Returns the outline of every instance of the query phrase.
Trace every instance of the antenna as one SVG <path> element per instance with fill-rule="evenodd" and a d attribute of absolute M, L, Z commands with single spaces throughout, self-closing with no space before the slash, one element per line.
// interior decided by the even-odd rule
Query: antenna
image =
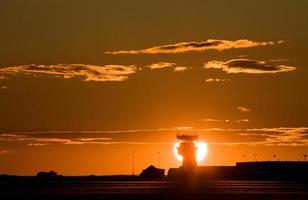
<path fill-rule="evenodd" d="M 134 153 L 135 153 L 133 150 L 132 155 L 132 173 L 133 177 L 135 174 L 135 158 Z"/>

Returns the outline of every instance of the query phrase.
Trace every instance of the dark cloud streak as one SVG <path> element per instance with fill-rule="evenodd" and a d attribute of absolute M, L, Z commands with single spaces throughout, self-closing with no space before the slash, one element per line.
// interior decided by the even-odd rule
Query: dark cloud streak
<path fill-rule="evenodd" d="M 128 79 L 129 75 L 136 73 L 136 71 L 139 69 L 133 65 L 127 65 L 129 66 L 121 65 L 108 65 L 100 66 L 81 64 L 67 64 L 45 65 L 36 65 L 33 64 L 29 65 L 25 65 L 13 66 L 5 67 L 0 69 L 0 77 L 4 77 L 15 76 L 19 74 L 36 76 L 39 75 L 43 75 L 48 76 L 68 79 L 69 78 L 78 77 L 82 77 L 84 81 L 123 81 Z"/>
<path fill-rule="evenodd" d="M 86 131 L 80 132 L 70 131 L 60 132 L 62 131 L 42 132 L 16 133 L 4 133 L 0 134 L 0 142 L 23 143 L 32 146 L 41 146 L 57 144 L 70 145 L 94 144 L 99 145 L 128 144 L 136 145 L 143 144 L 172 144 L 172 140 L 167 140 L 166 142 L 146 140 L 144 138 L 140 138 L 141 134 L 156 134 L 160 133 L 165 139 L 167 134 L 173 134 L 181 127 L 175 127 L 173 128 L 151 129 L 134 130 L 112 131 Z M 207 141 L 210 144 L 237 145 L 235 144 L 254 146 L 308 146 L 308 127 L 279 127 L 275 128 L 266 128 L 244 129 L 227 129 L 219 128 L 197 129 L 191 129 L 199 133 L 200 138 L 210 136 L 215 138 L 218 135 L 225 135 L 224 139 L 218 139 Z M 247 122 L 250 120 L 244 119 L 235 122 Z M 232 140 L 225 138 L 232 137 Z"/>
<path fill-rule="evenodd" d="M 257 74 L 272 74 L 282 72 L 288 72 L 292 71 L 296 69 L 296 67 L 283 65 L 275 64 L 270 64 L 266 63 L 268 62 L 249 59 L 233 59 L 226 62 L 219 61 L 213 60 L 215 61 L 210 61 L 204 64 L 204 69 L 221 69 L 226 72 L 229 73 L 238 73 Z"/>
<path fill-rule="evenodd" d="M 218 50 L 220 51 L 229 49 L 246 48 L 261 46 L 270 46 L 272 45 L 284 43 L 285 42 L 281 40 L 276 42 L 271 41 L 265 42 L 260 42 L 252 41 L 245 39 L 237 40 L 235 41 L 225 40 L 209 39 L 209 40 L 202 42 L 182 42 L 174 44 L 165 45 L 148 48 L 139 50 L 131 50 L 109 51 L 104 53 L 109 54 L 148 54 L 171 53 L 182 53 L 194 51 L 198 52 L 210 50 Z"/>

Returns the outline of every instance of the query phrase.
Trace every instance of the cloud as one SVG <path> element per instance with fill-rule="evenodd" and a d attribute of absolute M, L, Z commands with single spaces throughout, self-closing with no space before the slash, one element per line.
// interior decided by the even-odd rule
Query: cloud
<path fill-rule="evenodd" d="M 289 59 L 279 58 L 281 59 L 275 59 L 269 60 L 272 62 L 287 62 L 291 60 Z"/>
<path fill-rule="evenodd" d="M 31 132 L 27 133 L 14 133 L 0 134 L 0 141 L 11 142 L 24 142 L 28 143 L 29 146 L 45 146 L 45 145 L 58 143 L 63 144 L 98 144 L 102 143 L 103 145 L 107 140 L 107 142 L 112 140 L 112 138 L 108 137 L 87 137 L 87 138 L 75 136 L 69 136 L 68 138 L 68 135 L 60 137 L 59 136 L 54 136 L 52 132 L 46 132 L 42 133 L 38 132 L 36 133 Z"/>
<path fill-rule="evenodd" d="M 249 119 L 240 119 L 235 121 L 238 123 L 245 122 L 249 122 Z"/>
<path fill-rule="evenodd" d="M 172 68 L 174 72 L 182 72 L 187 70 L 191 68 L 190 67 L 180 66 L 179 67 L 176 63 L 164 62 L 157 62 L 159 63 L 154 63 L 147 66 L 145 67 L 151 68 L 149 69 L 154 70 L 168 68 Z"/>
<path fill-rule="evenodd" d="M 138 69 L 133 65 L 127 65 L 129 66 L 121 65 L 107 65 L 101 66 L 78 64 L 67 64 L 45 65 L 36 65 L 33 64 L 29 65 L 12 66 L 6 67 L 0 69 L 0 76 L 6 77 L 15 75 L 20 74 L 36 76 L 39 75 L 46 75 L 54 77 L 69 78 L 78 77 L 82 77 L 84 81 L 123 81 L 128 79 L 129 75 L 136 73 Z"/>
<path fill-rule="evenodd" d="M 46 143 L 29 143 L 28 146 L 45 146 L 49 144 Z"/>
<path fill-rule="evenodd" d="M 201 136 L 204 132 L 207 136 L 212 133 L 221 137 L 224 135 L 232 136 L 232 139 L 224 140 L 208 141 L 208 144 L 223 145 L 238 145 L 261 146 L 308 146 L 308 127 L 276 127 L 274 128 L 264 128 L 242 129 L 218 129 L 214 130 L 208 129 L 195 129 Z"/>
<path fill-rule="evenodd" d="M 240 58 L 244 58 L 249 56 L 247 55 L 240 55 L 236 57 Z"/>
<path fill-rule="evenodd" d="M 7 154 L 12 153 L 12 151 L 4 149 L 0 149 L 0 155 L 3 155 Z"/>
<path fill-rule="evenodd" d="M 178 66 L 174 68 L 174 71 L 177 72 L 182 72 L 187 70 L 191 68 L 189 67 L 182 66 Z"/>
<path fill-rule="evenodd" d="M 260 61 L 248 59 L 232 59 L 232 60 L 225 62 L 219 61 L 213 60 L 215 61 L 210 61 L 204 64 L 204 68 L 207 69 L 221 69 L 226 72 L 229 73 L 239 73 L 258 74 L 270 74 L 282 72 L 287 72 L 292 71 L 296 69 L 296 67 L 283 65 L 273 64 L 269 64 L 264 61 Z"/>
<path fill-rule="evenodd" d="M 266 141 L 265 139 L 265 144 L 271 145 L 284 146 L 308 146 L 308 139 L 306 139 L 308 133 L 308 129 L 307 127 L 289 128 L 283 127 L 279 127 L 281 128 L 270 128 L 256 129 L 252 129 L 252 131 L 257 131 L 261 132 L 267 136 Z"/>
<path fill-rule="evenodd" d="M 208 83 L 213 82 L 227 82 L 231 81 L 231 79 L 227 79 L 213 78 L 209 78 L 204 81 Z"/>
<path fill-rule="evenodd" d="M 0 133 L 0 142 L 6 142 L 11 144 L 16 143 L 21 143 L 33 147 L 37 146 L 56 145 L 116 145 L 125 144 L 130 145 L 161 144 L 166 144 L 171 145 L 174 141 L 176 131 L 186 131 L 197 132 L 200 139 L 205 140 L 208 144 L 215 145 L 237 145 L 260 146 L 308 146 L 308 127 L 285 127 L 263 128 L 250 128 L 246 129 L 226 128 L 204 128 L 182 127 L 174 127 L 172 128 L 126 130 L 94 131 L 61 131 L 12 133 Z M 156 139 L 145 137 L 139 137 L 143 135 L 155 134 Z M 242 119 L 241 122 L 247 122 L 247 119 Z M 237 121 L 231 121 L 235 123 Z"/>
<path fill-rule="evenodd" d="M 176 65 L 176 63 L 162 62 L 157 62 L 159 63 L 154 63 L 150 65 L 146 66 L 152 70 L 167 68 L 174 68 Z"/>
<path fill-rule="evenodd" d="M 214 119 L 209 118 L 207 119 L 201 119 L 202 122 L 226 122 L 224 123 L 234 122 L 238 123 L 245 122 L 249 122 L 249 119 L 242 119 L 234 120 L 224 119 L 226 120 Z"/>
<path fill-rule="evenodd" d="M 0 87 L 3 91 L 4 90 L 8 89 L 8 86 L 4 85 Z"/>
<path fill-rule="evenodd" d="M 134 145 L 157 144 L 171 144 L 167 142 L 153 142 L 137 140 L 132 140 L 122 135 L 115 140 L 112 138 L 103 136 L 93 137 L 93 134 L 115 134 L 119 137 L 119 133 L 125 134 L 129 133 L 148 132 L 148 130 L 127 130 L 125 131 L 83 131 L 79 132 L 73 131 L 66 131 L 60 132 L 62 131 L 38 132 L 14 133 L 4 133 L 0 134 L 0 142 L 21 143 L 25 144 L 32 147 L 43 147 L 43 146 L 59 144 L 66 145 L 116 145 L 123 144 Z M 124 138 L 121 140 L 119 139 Z M 79 136 L 82 135 L 82 137 Z"/>
<path fill-rule="evenodd" d="M 238 111 L 243 112 L 251 112 L 252 110 L 246 107 L 242 106 L 238 106 L 236 107 Z"/>
<path fill-rule="evenodd" d="M 207 119 L 203 119 L 200 121 L 209 122 L 219 122 L 222 120 L 208 118 Z"/>
<path fill-rule="evenodd" d="M 272 41 L 264 42 L 260 42 L 252 41 L 245 39 L 238 40 L 234 41 L 227 40 L 209 39 L 209 40 L 202 42 L 184 42 L 173 44 L 159 46 L 138 50 L 126 50 L 114 51 L 104 52 L 107 54 L 148 54 L 171 53 L 182 53 L 194 51 L 199 52 L 210 50 L 218 50 L 220 51 L 229 49 L 246 48 L 261 46 L 271 46 L 271 45 L 284 43 L 284 41 L 282 40 L 276 42 Z"/>
<path fill-rule="evenodd" d="M 172 144 L 170 143 L 155 142 L 133 141 L 126 140 L 120 141 L 114 141 L 110 138 L 90 138 L 92 137 L 85 138 L 67 138 L 45 137 L 36 137 L 34 133 L 30 134 L 25 134 L 28 136 L 17 134 L 13 135 L 15 136 L 9 138 L 5 138 L 5 136 L 0 136 L 0 141 L 13 142 L 25 142 L 28 146 L 35 147 L 41 147 L 49 145 L 59 144 L 66 145 L 83 145 L 87 144 L 87 145 L 91 144 L 92 145 L 112 145 L 125 144 L 136 145 L 157 144 Z M 4 150 L 2 153 L 4 154 Z"/>

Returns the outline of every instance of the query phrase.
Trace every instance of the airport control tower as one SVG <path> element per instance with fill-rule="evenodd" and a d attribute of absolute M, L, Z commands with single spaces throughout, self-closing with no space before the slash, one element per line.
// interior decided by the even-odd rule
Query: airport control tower
<path fill-rule="evenodd" d="M 197 148 L 194 142 L 197 141 L 198 137 L 196 134 L 186 134 L 180 133 L 182 134 L 177 134 L 177 139 L 181 140 L 181 141 L 177 149 L 178 149 L 178 153 L 182 156 L 183 160 L 182 161 L 182 167 L 186 169 L 188 169 L 193 168 L 197 166 L 196 155 Z"/>

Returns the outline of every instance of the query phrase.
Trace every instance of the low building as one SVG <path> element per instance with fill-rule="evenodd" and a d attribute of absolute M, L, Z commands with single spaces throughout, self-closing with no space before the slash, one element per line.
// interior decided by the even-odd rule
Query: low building
<path fill-rule="evenodd" d="M 236 163 L 236 166 L 199 166 L 195 168 L 187 169 L 182 167 L 178 168 L 170 168 L 168 172 L 168 178 L 196 178 L 204 180 L 287 180 L 308 180 L 308 162 L 288 161 L 263 161 L 259 162 L 240 162 Z"/>
<path fill-rule="evenodd" d="M 150 166 L 143 170 L 141 174 L 138 176 L 141 178 L 146 178 L 153 179 L 154 177 L 154 179 L 158 178 L 156 179 L 163 178 L 165 175 L 165 171 L 164 169 L 156 168 L 155 166 L 151 165 Z"/>

